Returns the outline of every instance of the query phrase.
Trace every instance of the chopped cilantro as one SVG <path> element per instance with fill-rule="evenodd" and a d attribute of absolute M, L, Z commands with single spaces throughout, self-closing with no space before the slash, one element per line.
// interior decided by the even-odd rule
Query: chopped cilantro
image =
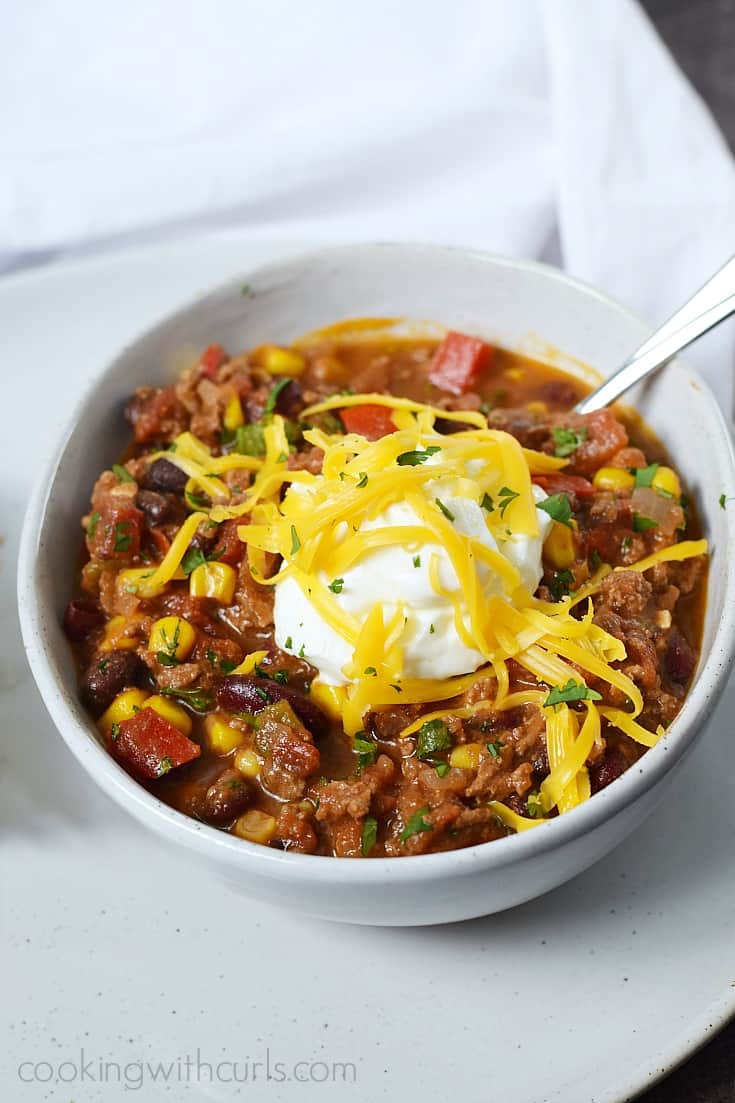
<path fill-rule="evenodd" d="M 234 660 L 228 659 L 223 659 L 219 661 L 219 667 L 221 672 L 226 675 L 232 673 L 236 668 L 238 664 Z"/>
<path fill-rule="evenodd" d="M 195 494 L 189 491 L 185 491 L 185 496 L 190 505 L 191 505 L 196 509 L 207 508 L 208 504 L 208 500 L 206 496 L 198 494 Z"/>
<path fill-rule="evenodd" d="M 391 688 L 397 693 L 402 693 L 403 691 L 401 686 L 397 684 L 390 684 L 390 688 Z"/>
<path fill-rule="evenodd" d="M 588 433 L 586 426 L 582 426 L 578 431 L 570 428 L 556 427 L 552 428 L 552 434 L 555 446 L 555 456 L 564 458 L 570 455 L 587 439 Z"/>
<path fill-rule="evenodd" d="M 421 564 L 421 558 L 420 554 L 414 556 L 412 560 L 414 568 L 420 568 Z"/>
<path fill-rule="evenodd" d="M 261 687 L 255 687 L 255 692 L 258 697 L 267 704 L 272 703 L 271 698 L 269 694 L 266 690 Z"/>
<path fill-rule="evenodd" d="M 620 548 L 621 553 L 625 553 L 629 551 L 632 545 L 632 537 L 629 535 L 625 535 L 621 541 Z"/>
<path fill-rule="evenodd" d="M 529 818 L 540 819 L 545 818 L 540 793 L 536 791 L 532 791 L 528 794 L 527 801 L 527 807 Z"/>
<path fill-rule="evenodd" d="M 369 666 L 365 668 L 364 673 L 365 676 L 377 676 L 377 671 L 374 666 Z"/>
<path fill-rule="evenodd" d="M 454 515 L 447 507 L 439 498 L 435 498 L 435 502 L 437 506 L 443 515 L 452 523 L 455 519 Z"/>
<path fill-rule="evenodd" d="M 430 446 L 423 450 L 411 450 L 397 456 L 397 464 L 400 466 L 417 466 L 426 462 L 430 456 L 435 454 L 440 450 L 439 446 Z"/>
<path fill-rule="evenodd" d="M 156 659 L 159 663 L 161 665 L 165 667 L 174 667 L 179 665 L 179 660 L 175 655 L 163 650 L 156 651 Z"/>
<path fill-rule="evenodd" d="M 101 518 L 101 514 L 97 511 L 94 511 L 90 514 L 87 529 L 87 534 L 90 539 L 94 537 L 98 524 Z"/>
<path fill-rule="evenodd" d="M 287 670 L 278 670 L 273 673 L 272 678 L 275 682 L 283 686 L 287 684 L 289 679 L 289 675 Z"/>
<path fill-rule="evenodd" d="M 450 749 L 452 745 L 452 737 L 444 721 L 437 718 L 424 723 L 419 730 L 417 742 L 417 757 L 421 760 L 425 760 L 438 752 Z"/>
<path fill-rule="evenodd" d="M 433 825 L 424 818 L 431 810 L 426 806 L 415 812 L 408 820 L 399 837 L 401 842 L 404 842 L 416 834 L 432 830 Z"/>
<path fill-rule="evenodd" d="M 336 578 L 329 584 L 328 589 L 334 593 L 338 594 L 342 592 L 344 584 L 344 578 Z"/>
<path fill-rule="evenodd" d="M 481 508 L 485 509 L 488 512 L 493 512 L 495 508 L 494 502 L 491 496 L 486 492 L 485 492 L 480 502 Z"/>
<path fill-rule="evenodd" d="M 499 741 L 493 741 L 486 744 L 489 755 L 494 758 L 498 758 L 504 745 Z"/>
<path fill-rule="evenodd" d="M 116 522 L 114 527 L 115 533 L 114 552 L 125 552 L 130 549 L 133 539 L 132 533 L 130 532 L 131 522 L 127 521 Z"/>
<path fill-rule="evenodd" d="M 519 493 L 506 486 L 503 486 L 498 493 L 499 501 L 499 507 L 501 519 L 503 519 L 508 506 L 519 497 Z"/>
<path fill-rule="evenodd" d="M 368 481 L 368 476 L 366 472 L 361 472 L 357 484 L 357 488 L 363 488 L 367 485 Z"/>
<path fill-rule="evenodd" d="M 291 554 L 293 555 L 297 553 L 301 546 L 301 543 L 295 526 L 293 523 L 290 528 L 291 536 Z"/>
<path fill-rule="evenodd" d="M 556 601 L 560 601 L 563 597 L 568 595 L 574 585 L 575 579 L 573 573 L 568 569 L 564 569 L 555 572 L 555 574 L 549 585 L 552 595 Z"/>
<path fill-rule="evenodd" d="M 438 776 L 441 778 L 445 777 L 448 773 L 450 769 L 450 763 L 442 761 L 437 761 L 439 762 L 434 763 L 434 768 Z"/>
<path fill-rule="evenodd" d="M 353 747 L 358 757 L 358 767 L 361 769 L 374 763 L 377 755 L 377 745 L 373 742 L 365 738 L 365 731 L 356 734 L 353 738 Z"/>
<path fill-rule="evenodd" d="M 573 527 L 571 521 L 572 513 L 569 501 L 567 495 L 563 493 L 560 493 L 550 496 L 537 504 L 537 507 L 545 512 L 554 520 L 571 528 Z"/>
<path fill-rule="evenodd" d="M 189 575 L 199 566 L 203 565 L 207 562 L 207 558 L 201 549 L 194 547 L 189 547 L 182 559 L 181 563 L 181 567 L 185 575 Z"/>
<path fill-rule="evenodd" d="M 167 756 L 162 758 L 159 765 L 158 772 L 159 777 L 169 772 L 173 767 L 172 759 Z"/>
<path fill-rule="evenodd" d="M 722 510 L 726 509 L 727 496 L 724 493 L 719 496 L 719 505 Z"/>
<path fill-rule="evenodd" d="M 111 726 L 111 737 L 114 742 L 119 738 L 120 732 L 120 723 L 114 721 Z"/>
<path fill-rule="evenodd" d="M 214 698 L 205 690 L 200 688 L 184 689 L 170 689 L 162 688 L 157 691 L 162 695 L 168 696 L 182 700 L 188 704 L 197 712 L 205 712 L 211 710 L 214 704 Z"/>
<path fill-rule="evenodd" d="M 98 664 L 97 670 L 101 673 L 105 673 L 109 665 L 109 660 L 103 658 Z"/>
<path fill-rule="evenodd" d="M 435 627 L 433 623 L 431 623 L 429 629 L 430 634 L 434 634 L 435 632 Z"/>
<path fill-rule="evenodd" d="M 635 483 L 635 487 L 651 487 L 655 476 L 660 466 L 657 462 L 646 467 L 634 469 Z"/>
<path fill-rule="evenodd" d="M 563 687 L 557 686 L 552 687 L 544 703 L 544 707 L 556 707 L 561 704 L 587 700 L 602 700 L 601 695 L 596 691 L 589 688 L 583 683 L 570 678 Z"/>
<path fill-rule="evenodd" d="M 641 514 L 634 512 L 633 515 L 632 527 L 635 532 L 642 533 L 658 527 L 658 523 L 654 520 Z"/>
<path fill-rule="evenodd" d="M 133 483 L 135 480 L 126 469 L 125 467 L 119 464 L 113 464 L 111 469 L 121 483 Z"/>
<path fill-rule="evenodd" d="M 293 641 L 291 636 L 289 635 L 286 639 L 284 643 L 284 648 L 290 651 L 293 647 Z"/>
<path fill-rule="evenodd" d="M 377 832 L 378 824 L 376 818 L 371 816 L 366 816 L 363 822 L 361 841 L 361 851 L 363 856 L 367 856 L 375 846 L 377 839 Z"/>
<path fill-rule="evenodd" d="M 306 645 L 302 644 L 299 650 L 298 655 L 299 658 L 304 659 L 305 657 L 305 646 Z"/>
<path fill-rule="evenodd" d="M 263 418 L 265 421 L 270 420 L 276 411 L 277 404 L 280 394 L 294 381 L 287 376 L 280 379 L 271 389 L 267 398 L 263 413 Z"/>

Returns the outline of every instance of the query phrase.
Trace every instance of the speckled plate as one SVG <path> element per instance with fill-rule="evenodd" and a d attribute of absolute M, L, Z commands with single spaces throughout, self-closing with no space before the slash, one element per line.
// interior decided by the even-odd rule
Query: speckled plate
<path fill-rule="evenodd" d="M 460 925 L 406 930 L 337 926 L 272 909 L 235 893 L 139 826 L 101 793 L 73 760 L 48 719 L 24 662 L 14 607 L 13 567 L 20 517 L 46 441 L 68 417 L 82 386 L 126 339 L 192 293 L 264 260 L 310 244 L 291 241 L 277 248 L 230 233 L 0 280 L 3 364 L 2 567 L 0 574 L 2 741 L 0 788 L 3 893 L 0 908 L 4 1002 L 2 1097 L 11 1100 L 108 1101 L 139 1099 L 231 1100 L 241 1094 L 257 1100 L 370 1100 L 401 1097 L 432 1103 L 459 1089 L 470 1100 L 504 1099 L 514 1103 L 616 1103 L 631 1098 L 688 1056 L 735 1012 L 735 885 L 730 875 L 735 828 L 732 785 L 735 686 L 731 686 L 658 811 L 613 854 L 561 889 L 510 912 Z"/>

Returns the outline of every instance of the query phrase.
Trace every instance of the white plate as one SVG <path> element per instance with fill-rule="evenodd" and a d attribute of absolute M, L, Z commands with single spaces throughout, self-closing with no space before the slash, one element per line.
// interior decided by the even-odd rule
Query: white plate
<path fill-rule="evenodd" d="M 229 1061 L 252 1080 L 240 1090 L 251 1099 L 374 1100 L 380 1096 L 444 1102 L 454 1088 L 470 1100 L 504 1099 L 512 1103 L 611 1103 L 628 1099 L 689 1055 L 735 1012 L 734 884 L 729 875 L 735 827 L 731 789 L 733 684 L 660 810 L 613 855 L 563 888 L 517 910 L 467 924 L 417 930 L 349 928 L 293 917 L 230 892 L 136 824 L 101 794 L 74 762 L 49 722 L 24 663 L 14 610 L 13 563 L 21 514 L 45 439 L 65 420 L 84 382 L 125 340 L 181 300 L 232 273 L 312 243 L 254 244 L 243 234 L 229 233 L 0 280 L 3 402 L 1 618 L 3 626 L 0 703 L 4 724 L 0 803 L 3 850 L 3 970 L 6 1023 L 2 1098 L 127 1101 L 139 1078 L 139 1062 L 165 1063 L 157 1078 L 146 1068 L 139 1099 L 229 1100 L 236 1097 Z M 353 1064 L 357 1083 L 331 1082 L 332 1062 Z M 281 1085 L 280 1076 L 307 1077 L 305 1083 Z"/>

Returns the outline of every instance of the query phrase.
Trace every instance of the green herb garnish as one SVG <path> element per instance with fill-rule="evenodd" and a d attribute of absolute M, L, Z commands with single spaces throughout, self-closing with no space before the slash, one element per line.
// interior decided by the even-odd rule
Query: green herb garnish
<path fill-rule="evenodd" d="M 633 473 L 635 477 L 635 487 L 651 487 L 655 476 L 660 466 L 657 462 L 646 467 L 633 469 Z"/>
<path fill-rule="evenodd" d="M 263 413 L 263 420 L 267 421 L 271 419 L 276 410 L 278 399 L 281 394 L 293 381 L 290 377 L 282 377 L 271 389 L 267 398 Z"/>
<path fill-rule="evenodd" d="M 184 701 L 197 712 L 206 712 L 212 709 L 214 705 L 214 698 L 205 690 L 200 688 L 184 689 L 170 689 L 162 688 L 157 691 L 162 695 L 167 696 Z"/>
<path fill-rule="evenodd" d="M 368 476 L 366 472 L 361 472 L 357 484 L 357 488 L 363 488 L 367 485 L 368 481 Z"/>
<path fill-rule="evenodd" d="M 159 765 L 158 772 L 159 777 L 169 772 L 173 767 L 172 759 L 167 756 L 162 758 Z"/>
<path fill-rule="evenodd" d="M 127 521 L 116 522 L 114 527 L 115 533 L 114 552 L 125 552 L 129 550 L 132 543 L 133 537 L 130 531 L 131 523 Z"/>
<path fill-rule="evenodd" d="M 126 469 L 125 467 L 119 464 L 113 464 L 111 469 L 121 483 L 133 483 L 135 480 Z"/>
<path fill-rule="evenodd" d="M 437 506 L 443 515 L 452 523 L 455 519 L 454 515 L 447 507 L 439 498 L 435 498 L 435 502 Z"/>
<path fill-rule="evenodd" d="M 488 512 L 493 512 L 495 508 L 494 502 L 491 496 L 485 491 L 479 505 Z"/>
<path fill-rule="evenodd" d="M 500 515 L 502 520 L 509 505 L 519 497 L 519 493 L 506 486 L 501 488 L 498 494 Z"/>
<path fill-rule="evenodd" d="M 286 639 L 284 643 L 284 648 L 290 651 L 293 647 L 293 641 L 291 636 L 289 635 Z"/>
<path fill-rule="evenodd" d="M 547 498 L 543 501 L 537 503 L 537 507 L 547 513 L 553 520 L 572 528 L 571 520 L 572 516 L 571 507 L 567 495 L 563 493 L 558 493 Z"/>
<path fill-rule="evenodd" d="M 587 700 L 601 700 L 601 694 L 585 685 L 570 678 L 563 687 L 553 686 L 544 703 L 544 707 L 556 707 L 561 704 Z"/>
<path fill-rule="evenodd" d="M 494 758 L 498 758 L 504 745 L 499 741 L 493 741 L 486 744 L 487 749 L 490 756 Z"/>
<path fill-rule="evenodd" d="M 446 724 L 439 718 L 424 723 L 419 730 L 417 741 L 417 757 L 421 760 L 425 760 L 438 752 L 450 749 L 452 745 L 452 738 Z"/>
<path fill-rule="evenodd" d="M 433 763 L 435 771 L 440 778 L 444 778 L 448 773 L 450 769 L 450 763 L 443 761 L 437 761 L 439 762 Z"/>
<path fill-rule="evenodd" d="M 266 450 L 263 426 L 256 424 L 248 424 L 237 427 L 234 438 L 234 451 L 241 454 L 257 457 L 265 456 Z"/>
<path fill-rule="evenodd" d="M 401 842 L 405 842 L 414 835 L 431 830 L 433 825 L 424 818 L 430 811 L 429 807 L 427 806 L 420 809 L 409 818 L 399 837 Z"/>
<path fill-rule="evenodd" d="M 557 602 L 570 593 L 575 581 L 573 573 L 568 569 L 564 569 L 556 572 L 549 585 L 553 597 Z"/>
<path fill-rule="evenodd" d="M 654 520 L 644 515 L 634 512 L 633 515 L 632 526 L 634 531 L 640 533 L 644 533 L 654 528 L 658 528 L 658 523 Z"/>
<path fill-rule="evenodd" d="M 396 462 L 400 466 L 417 466 L 426 462 L 430 456 L 435 454 L 440 450 L 439 446 L 430 446 L 423 450 L 416 450 L 408 451 L 399 455 Z"/>
<path fill-rule="evenodd" d="M 328 588 L 332 593 L 338 594 L 342 592 L 344 584 L 344 578 L 336 578 L 329 584 Z"/>
<path fill-rule="evenodd" d="M 375 762 L 378 748 L 375 743 L 365 738 L 365 731 L 357 734 L 353 737 L 353 747 L 358 757 L 358 768 L 361 769 L 371 765 Z"/>
<path fill-rule="evenodd" d="M 87 534 L 90 539 L 94 537 L 98 524 L 101 518 L 101 514 L 97 511 L 94 511 L 90 514 L 87 529 Z"/>
<path fill-rule="evenodd" d="M 292 524 L 290 529 L 291 533 L 291 554 L 293 555 L 297 553 L 301 546 L 301 544 L 296 528 L 294 524 Z"/>
<path fill-rule="evenodd" d="M 532 791 L 528 794 L 527 801 L 527 808 L 529 817 L 535 819 L 544 819 L 544 811 L 540 793 L 536 791 Z"/>
<path fill-rule="evenodd" d="M 564 458 L 570 455 L 587 439 L 588 431 L 586 427 L 582 426 L 578 431 L 570 428 L 556 427 L 552 428 L 552 435 L 555 446 L 555 456 Z"/>
<path fill-rule="evenodd" d="M 376 819 L 371 816 L 366 816 L 363 822 L 361 841 L 361 851 L 363 856 L 367 856 L 374 847 L 377 840 L 377 832 L 378 824 Z"/>
<path fill-rule="evenodd" d="M 421 558 L 420 554 L 414 556 L 412 560 L 414 568 L 420 568 L 421 564 Z"/>

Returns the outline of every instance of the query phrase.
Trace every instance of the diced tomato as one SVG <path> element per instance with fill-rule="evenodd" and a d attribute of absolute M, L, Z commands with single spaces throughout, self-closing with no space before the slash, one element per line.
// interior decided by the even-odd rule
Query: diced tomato
<path fill-rule="evenodd" d="M 595 491 L 592 483 L 581 476 L 554 473 L 545 475 L 534 475 L 531 480 L 545 491 L 549 496 L 560 493 L 573 494 L 580 498 L 589 498 Z"/>
<path fill-rule="evenodd" d="M 139 775 L 146 778 L 154 779 L 162 776 L 170 770 L 193 760 L 201 755 L 201 748 L 181 732 L 171 723 L 153 709 L 144 707 L 131 718 L 120 723 L 118 728 L 113 730 L 111 746 L 114 754 L 126 763 Z"/>
<path fill-rule="evenodd" d="M 436 350 L 430 366 L 429 381 L 439 388 L 455 395 L 464 394 L 474 386 L 481 372 L 489 366 L 495 350 L 479 338 L 452 331 L 450 331 Z"/>
<path fill-rule="evenodd" d="M 217 541 L 212 550 L 212 558 L 219 562 L 225 563 L 234 567 L 238 565 L 242 559 L 245 551 L 245 545 L 238 535 L 238 527 L 239 523 L 236 519 L 220 523 L 217 533 Z"/>
<path fill-rule="evenodd" d="M 394 432 L 396 428 L 390 408 L 374 404 L 367 404 L 358 406 L 344 408 L 339 413 L 347 432 L 361 435 L 372 441 L 376 440 L 390 433 Z"/>
<path fill-rule="evenodd" d="M 213 344 L 206 349 L 201 358 L 203 373 L 208 379 L 214 379 L 219 368 L 223 364 L 229 359 L 227 354 L 222 346 L 218 344 Z"/>

